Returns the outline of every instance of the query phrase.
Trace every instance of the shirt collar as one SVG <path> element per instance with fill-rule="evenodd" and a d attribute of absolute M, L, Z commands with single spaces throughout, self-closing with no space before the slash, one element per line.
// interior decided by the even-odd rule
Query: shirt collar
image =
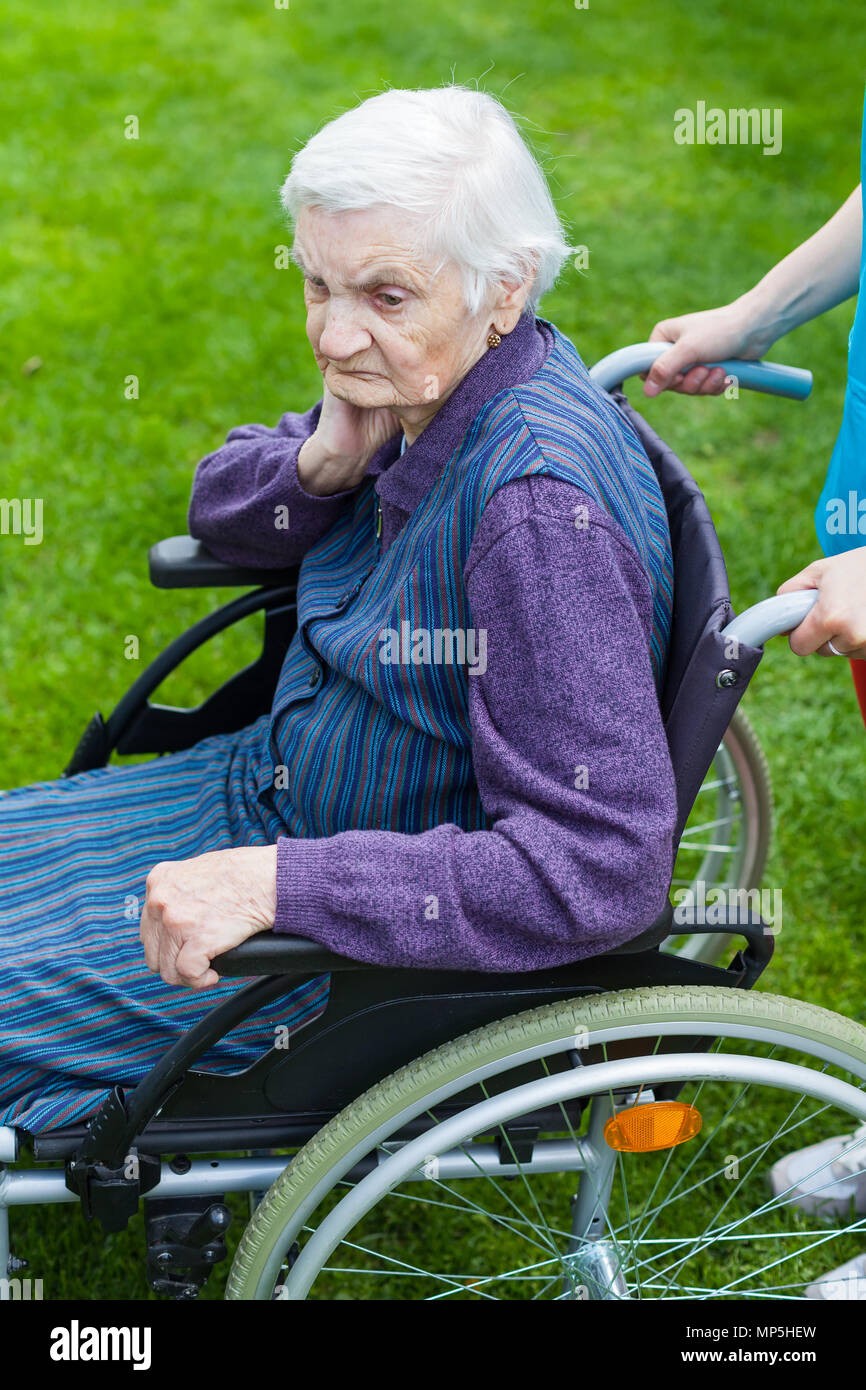
<path fill-rule="evenodd" d="M 504 335 L 498 347 L 488 349 L 463 378 L 434 417 L 412 444 L 401 449 L 401 440 L 405 445 L 405 435 L 396 434 L 378 449 L 368 462 L 364 474 L 376 477 L 375 488 L 381 498 L 408 514 L 420 503 L 462 441 L 466 432 L 484 404 L 506 388 L 529 380 L 538 372 L 555 344 L 553 331 L 548 321 L 530 316 L 522 316 L 511 333 Z"/>

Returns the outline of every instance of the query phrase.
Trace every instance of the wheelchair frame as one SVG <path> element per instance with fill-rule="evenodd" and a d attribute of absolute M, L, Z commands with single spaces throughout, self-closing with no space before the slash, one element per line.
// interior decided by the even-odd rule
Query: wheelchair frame
<path fill-rule="evenodd" d="M 384 968 L 359 963 L 301 939 L 262 934 L 213 962 L 222 976 L 259 977 L 216 1006 L 175 1044 L 126 1099 L 118 1087 L 88 1124 L 33 1135 L 34 1161 L 62 1163 L 63 1167 L 11 1171 L 3 1166 L 19 1158 L 18 1132 L 0 1127 L 0 1272 L 18 1269 L 9 1249 L 8 1209 L 19 1205 L 80 1202 L 85 1216 L 98 1219 L 107 1232 L 123 1229 L 143 1197 L 148 1197 L 148 1272 L 152 1288 L 178 1298 L 194 1297 L 225 1248 L 226 1210 L 217 1199 L 227 1192 L 261 1192 L 281 1174 L 288 1160 L 263 1154 L 195 1162 L 187 1154 L 300 1147 L 331 1118 L 375 1082 L 429 1049 L 479 1026 L 544 1003 L 649 984 L 752 987 L 772 956 L 773 935 L 756 913 L 729 910 L 710 926 L 691 922 L 689 932 L 739 934 L 747 941 L 725 968 L 665 954 L 657 948 L 673 932 L 670 906 L 648 930 L 614 951 L 556 969 L 513 975 Z M 107 720 L 95 713 L 63 775 L 67 776 L 106 764 L 111 754 L 172 753 L 213 734 L 236 731 L 267 712 L 285 652 L 296 625 L 296 572 L 252 570 L 220 563 L 187 537 L 162 542 L 151 550 L 150 574 L 157 588 L 260 585 L 204 618 L 170 644 L 132 686 Z M 726 726 L 759 660 L 764 640 L 801 622 L 816 596 L 813 592 L 765 600 L 733 621 L 726 591 L 718 595 L 699 635 L 715 664 L 711 709 L 686 757 L 673 739 L 672 755 L 678 775 L 679 839 L 691 805 Z M 195 1063 L 225 1033 L 268 1003 L 321 972 L 333 975 L 328 1006 L 283 1052 L 275 1046 L 243 1072 L 227 1075 L 195 1071 Z M 149 698 L 172 670 L 211 637 L 257 611 L 265 615 L 261 655 L 192 711 L 152 703 Z M 803 397 L 810 374 L 760 363 L 725 363 L 745 386 Z M 661 348 L 647 344 L 624 350 L 599 364 L 591 374 L 621 405 L 628 404 L 617 388 L 629 373 L 646 369 Z M 696 673 L 707 691 L 707 669 L 695 671 L 684 665 L 667 721 L 696 697 Z M 718 660 L 726 638 L 743 645 L 742 660 Z M 688 500 L 710 516 L 695 484 Z M 406 1131 L 407 1143 L 419 1134 L 417 1124 Z"/>

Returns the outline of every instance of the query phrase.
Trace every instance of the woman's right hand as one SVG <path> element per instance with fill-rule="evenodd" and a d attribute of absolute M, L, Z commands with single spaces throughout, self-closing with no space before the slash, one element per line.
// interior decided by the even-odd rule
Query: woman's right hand
<path fill-rule="evenodd" d="M 297 469 L 298 479 L 306 492 L 320 496 L 329 495 L 354 488 L 361 482 L 369 459 L 389 439 L 402 428 L 399 418 L 386 407 L 363 409 L 335 396 L 323 382 L 323 401 L 316 431 L 303 445 L 298 456 Z"/>
<path fill-rule="evenodd" d="M 667 389 L 690 395 L 719 395 L 724 391 L 726 378 L 724 370 L 691 364 L 737 358 L 759 358 L 770 344 L 757 344 L 744 316 L 736 304 L 659 321 L 650 335 L 650 342 L 671 342 L 671 348 L 660 356 L 647 373 L 643 374 L 645 395 L 652 397 Z"/>

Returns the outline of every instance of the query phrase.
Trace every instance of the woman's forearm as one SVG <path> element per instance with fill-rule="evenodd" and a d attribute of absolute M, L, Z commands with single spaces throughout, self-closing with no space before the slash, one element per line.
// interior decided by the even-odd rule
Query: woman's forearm
<path fill-rule="evenodd" d="M 855 294 L 858 288 L 862 237 L 862 208 L 861 193 L 859 185 L 828 222 L 769 271 L 760 282 L 731 305 L 742 317 L 745 330 L 749 335 L 749 350 L 760 356 L 781 336 Z"/>

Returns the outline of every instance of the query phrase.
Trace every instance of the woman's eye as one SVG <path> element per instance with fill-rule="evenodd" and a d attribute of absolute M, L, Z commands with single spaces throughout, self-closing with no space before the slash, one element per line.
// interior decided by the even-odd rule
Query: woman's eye
<path fill-rule="evenodd" d="M 403 301 L 401 297 L 396 295 L 385 292 L 381 292 L 379 296 L 380 300 L 384 301 L 387 307 L 399 307 Z"/>

